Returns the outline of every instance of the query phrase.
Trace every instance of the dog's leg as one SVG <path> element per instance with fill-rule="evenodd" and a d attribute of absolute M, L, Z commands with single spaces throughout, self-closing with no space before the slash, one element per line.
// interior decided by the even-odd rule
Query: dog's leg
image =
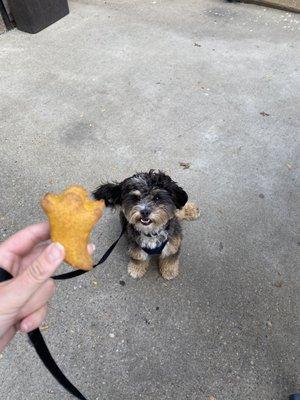
<path fill-rule="evenodd" d="M 169 280 L 175 278 L 179 273 L 179 253 L 181 242 L 181 236 L 176 236 L 171 238 L 167 245 L 165 247 L 159 259 L 159 266 L 160 272 L 163 278 Z"/>
<path fill-rule="evenodd" d="M 135 247 L 131 247 L 129 250 L 129 254 L 131 259 L 128 266 L 128 274 L 132 277 L 136 279 L 137 278 L 141 278 L 146 272 L 149 266 L 149 258 L 147 254 L 140 248 L 136 246 Z"/>
<path fill-rule="evenodd" d="M 198 207 L 195 203 L 187 202 L 185 205 L 182 209 L 176 211 L 176 215 L 179 220 L 186 220 L 190 221 L 198 219 L 200 215 L 200 211 Z"/>
<path fill-rule="evenodd" d="M 175 278 L 179 273 L 179 257 L 178 252 L 177 254 L 171 255 L 167 257 L 163 258 L 164 257 L 160 257 L 159 264 L 160 272 L 163 278 L 167 280 L 170 280 Z"/>

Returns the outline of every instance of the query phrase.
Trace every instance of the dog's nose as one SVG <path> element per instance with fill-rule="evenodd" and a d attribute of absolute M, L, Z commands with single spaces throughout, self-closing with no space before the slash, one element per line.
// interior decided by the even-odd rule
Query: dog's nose
<path fill-rule="evenodd" d="M 146 207 L 147 208 L 143 208 L 140 212 L 142 218 L 146 218 L 149 217 L 149 216 L 151 212 L 150 208 Z"/>

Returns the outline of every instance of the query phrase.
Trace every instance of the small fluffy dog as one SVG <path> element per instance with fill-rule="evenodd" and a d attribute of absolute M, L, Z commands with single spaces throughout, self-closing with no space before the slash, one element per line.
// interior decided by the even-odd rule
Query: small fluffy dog
<path fill-rule="evenodd" d="M 100 186 L 93 193 L 95 199 L 105 199 L 106 206 L 114 208 L 119 206 L 121 210 L 120 215 L 122 225 L 126 223 L 126 230 L 129 241 L 129 254 L 131 259 L 128 268 L 128 273 L 134 278 L 140 278 L 145 274 L 149 266 L 151 256 L 158 255 L 160 272 L 163 278 L 170 280 L 176 277 L 179 271 L 179 255 L 182 237 L 181 219 L 192 220 L 197 218 L 199 214 L 198 208 L 192 203 L 187 203 L 188 197 L 187 193 L 168 176 L 164 173 L 151 170 L 146 173 L 138 173 L 126 179 L 120 183 L 108 183 Z"/>

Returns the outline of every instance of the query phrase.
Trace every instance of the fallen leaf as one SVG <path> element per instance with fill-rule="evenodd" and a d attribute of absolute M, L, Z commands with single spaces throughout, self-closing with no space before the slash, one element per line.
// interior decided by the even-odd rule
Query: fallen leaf
<path fill-rule="evenodd" d="M 98 284 L 97 280 L 92 280 L 92 284 L 95 289 L 98 285 Z"/>
<path fill-rule="evenodd" d="M 182 169 L 186 169 L 190 168 L 191 164 L 192 163 L 185 162 L 181 162 L 178 164 L 182 167 L 184 168 Z"/>
<path fill-rule="evenodd" d="M 96 288 L 98 285 L 98 281 L 96 277 L 92 272 L 91 274 L 91 279 L 92 277 L 91 282 L 93 287 Z"/>
<path fill-rule="evenodd" d="M 214 396 L 210 396 L 209 399 L 210 400 L 217 400 Z"/>
<path fill-rule="evenodd" d="M 286 163 L 287 168 L 288 168 L 290 171 L 293 167 L 291 163 Z"/>
<path fill-rule="evenodd" d="M 274 283 L 274 286 L 278 288 L 281 288 L 283 286 L 283 282 L 282 281 L 278 281 Z"/>
<path fill-rule="evenodd" d="M 43 331 L 47 331 L 49 329 L 49 325 L 45 320 L 40 327 L 40 330 Z"/>
<path fill-rule="evenodd" d="M 264 116 L 262 117 L 269 116 L 271 115 L 263 111 L 259 113 L 261 114 L 260 115 Z"/>

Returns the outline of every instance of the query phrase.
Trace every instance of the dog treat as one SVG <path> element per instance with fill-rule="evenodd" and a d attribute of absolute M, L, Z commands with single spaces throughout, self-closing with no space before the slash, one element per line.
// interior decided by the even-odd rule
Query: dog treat
<path fill-rule="evenodd" d="M 93 260 L 87 250 L 87 246 L 90 233 L 93 227 L 103 214 L 105 204 L 103 200 L 97 201 L 89 199 L 87 191 L 83 187 L 75 185 L 68 188 L 60 194 L 47 193 L 43 198 L 41 203 L 42 207 L 48 218 L 50 223 L 50 233 L 52 242 L 58 242 L 64 246 L 65 250 L 65 261 L 75 268 L 86 270 L 92 269 L 93 264 Z"/>

